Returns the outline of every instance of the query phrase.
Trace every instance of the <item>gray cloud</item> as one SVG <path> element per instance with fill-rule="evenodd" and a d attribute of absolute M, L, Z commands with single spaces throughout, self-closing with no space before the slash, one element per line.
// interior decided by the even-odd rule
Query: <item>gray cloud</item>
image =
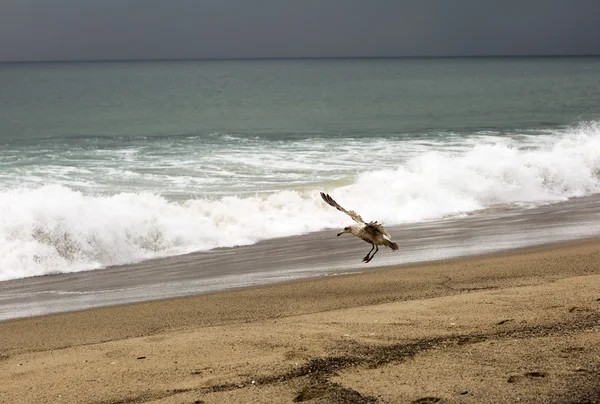
<path fill-rule="evenodd" d="M 600 0 L 524 0 L 520 1 L 448 0 L 170 0 L 4 0 L 0 4 L 0 61 L 33 60 L 157 59 L 164 58 L 213 58 L 410 56 L 600 54 Z"/>

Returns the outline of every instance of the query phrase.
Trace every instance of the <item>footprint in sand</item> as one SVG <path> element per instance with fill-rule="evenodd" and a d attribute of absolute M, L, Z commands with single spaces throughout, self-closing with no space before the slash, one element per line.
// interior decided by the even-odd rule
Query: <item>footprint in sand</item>
<path fill-rule="evenodd" d="M 511 375 L 507 380 L 508 383 L 513 383 L 521 381 L 527 378 L 534 379 L 547 377 L 547 373 L 544 372 L 535 371 L 531 372 L 528 372 L 523 375 Z"/>
<path fill-rule="evenodd" d="M 535 372 L 531 372 L 525 373 L 525 376 L 529 378 L 543 378 L 547 376 L 547 373 L 543 372 L 533 371 Z"/>
<path fill-rule="evenodd" d="M 422 397 L 424 398 L 420 398 L 411 402 L 411 404 L 430 404 L 437 403 L 441 401 L 441 398 L 435 397 Z"/>
<path fill-rule="evenodd" d="M 513 319 L 506 319 L 501 321 L 500 321 L 495 324 L 498 325 L 502 325 L 507 323 L 512 322 L 515 320 Z"/>
<path fill-rule="evenodd" d="M 570 313 L 579 312 L 585 312 L 592 311 L 591 309 L 587 307 L 582 307 L 574 306 L 568 309 Z"/>

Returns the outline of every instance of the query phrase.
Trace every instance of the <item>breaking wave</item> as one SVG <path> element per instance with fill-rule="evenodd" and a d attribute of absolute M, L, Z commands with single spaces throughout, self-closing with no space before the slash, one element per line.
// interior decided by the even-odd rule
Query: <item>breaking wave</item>
<path fill-rule="evenodd" d="M 535 142 L 528 143 L 526 134 L 520 145 L 507 141 L 471 138 L 462 149 L 423 151 L 391 167 L 373 167 L 339 186 L 323 183 L 322 189 L 283 190 L 265 195 L 200 198 L 176 201 L 148 192 L 103 195 L 74 189 L 63 185 L 0 189 L 0 281 L 53 273 L 87 270 L 148 259 L 216 248 L 251 244 L 264 239 L 294 235 L 345 225 L 349 219 L 320 200 L 319 191 L 329 192 L 345 207 L 356 210 L 367 220 L 378 220 L 389 225 L 427 220 L 478 210 L 498 204 L 524 203 L 541 204 L 600 192 L 600 124 L 590 123 L 557 134 L 535 135 Z"/>

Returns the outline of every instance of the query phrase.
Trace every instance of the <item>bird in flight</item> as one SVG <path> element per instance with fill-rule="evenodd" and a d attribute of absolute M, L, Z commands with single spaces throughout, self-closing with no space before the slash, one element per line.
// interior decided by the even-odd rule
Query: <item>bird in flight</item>
<path fill-rule="evenodd" d="M 357 213 L 352 210 L 348 211 L 341 206 L 328 194 L 321 192 L 321 196 L 326 203 L 340 211 L 345 213 L 351 217 L 356 223 L 346 227 L 336 235 L 339 236 L 345 233 L 350 233 L 359 238 L 372 245 L 372 248 L 367 255 L 363 258 L 363 262 L 367 263 L 371 261 L 374 256 L 378 251 L 378 245 L 384 245 L 394 250 L 399 250 L 398 244 L 391 240 L 391 235 L 385 230 L 383 226 L 375 221 L 367 223 Z"/>

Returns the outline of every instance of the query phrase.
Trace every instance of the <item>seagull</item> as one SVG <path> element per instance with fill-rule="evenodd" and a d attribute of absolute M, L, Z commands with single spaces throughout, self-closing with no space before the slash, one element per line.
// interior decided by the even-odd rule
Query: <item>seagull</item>
<path fill-rule="evenodd" d="M 321 192 L 321 196 L 326 203 L 340 211 L 345 213 L 351 217 L 358 224 L 353 224 L 344 228 L 337 236 L 347 233 L 350 233 L 359 238 L 372 245 L 372 248 L 367 255 L 363 259 L 363 263 L 369 263 L 378 251 L 378 245 L 384 245 L 394 250 L 399 250 L 398 244 L 391 240 L 391 235 L 386 231 L 382 225 L 375 221 L 367 223 L 357 213 L 352 210 L 348 211 L 341 206 L 328 194 Z"/>

